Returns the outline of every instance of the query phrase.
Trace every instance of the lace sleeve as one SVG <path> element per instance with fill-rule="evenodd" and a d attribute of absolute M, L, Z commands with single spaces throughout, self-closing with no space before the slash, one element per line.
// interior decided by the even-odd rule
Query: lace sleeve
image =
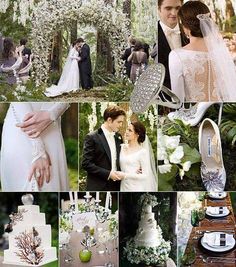
<path fill-rule="evenodd" d="M 52 107 L 48 109 L 49 114 L 50 112 L 50 117 L 52 121 L 55 121 L 69 108 L 70 104 L 66 103 L 55 103 Z"/>
<path fill-rule="evenodd" d="M 184 79 L 183 74 L 182 63 L 176 51 L 174 49 L 169 55 L 169 67 L 171 83 L 171 90 L 172 90 L 174 94 L 176 94 L 182 103 L 184 102 L 185 96 Z"/>
<path fill-rule="evenodd" d="M 25 115 L 28 113 L 33 111 L 32 107 L 30 103 L 11 103 L 10 108 L 12 109 L 13 115 L 15 119 L 16 123 L 21 123 L 23 120 Z M 30 141 L 32 145 L 32 163 L 34 162 L 41 157 L 46 158 L 46 153 L 43 141 L 42 140 L 39 136 L 38 138 L 29 138 Z"/>

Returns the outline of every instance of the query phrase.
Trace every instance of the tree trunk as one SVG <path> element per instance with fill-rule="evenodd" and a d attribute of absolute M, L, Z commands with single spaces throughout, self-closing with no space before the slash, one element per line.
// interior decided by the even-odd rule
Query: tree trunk
<path fill-rule="evenodd" d="M 77 38 L 77 21 L 73 21 L 71 27 L 71 45 Z"/>
<path fill-rule="evenodd" d="M 232 1 L 230 0 L 226 0 L 226 25 L 225 29 L 226 31 L 230 31 L 231 33 L 232 29 L 232 23 L 231 19 L 234 15 L 235 17 L 234 7 L 233 9 Z"/>
<path fill-rule="evenodd" d="M 111 74 L 114 73 L 114 66 L 113 61 L 111 48 L 109 40 L 104 32 L 103 32 L 99 30 L 97 32 L 97 53 L 96 64 L 94 73 L 95 83 L 97 85 L 104 85 L 104 82 L 101 82 L 106 78 L 107 74 Z M 105 4 L 108 5 L 112 5 L 112 1 L 110 0 L 104 0 Z"/>
<path fill-rule="evenodd" d="M 128 28 L 130 32 L 131 35 L 131 0 L 124 0 L 123 5 L 123 13 L 127 15 L 125 16 L 130 20 L 129 23 Z"/>
<path fill-rule="evenodd" d="M 172 211 L 172 220 L 173 222 L 172 227 L 172 231 L 175 235 L 176 233 L 177 217 L 177 193 L 171 193 L 170 196 L 170 208 Z"/>
<path fill-rule="evenodd" d="M 66 138 L 73 138 L 77 139 L 78 137 L 78 104 L 76 103 L 72 103 L 70 107 L 64 114 L 62 117 L 62 125 L 63 137 Z"/>
<path fill-rule="evenodd" d="M 55 71 L 61 72 L 62 50 L 62 33 L 60 30 L 55 36 L 53 39 L 53 45 L 51 57 L 51 68 L 54 72 Z"/>

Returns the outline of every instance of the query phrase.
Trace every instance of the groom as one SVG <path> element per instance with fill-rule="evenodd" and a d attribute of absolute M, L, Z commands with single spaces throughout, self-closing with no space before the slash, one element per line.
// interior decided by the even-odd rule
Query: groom
<path fill-rule="evenodd" d="M 87 171 L 87 185 L 86 190 L 91 191 L 120 191 L 120 178 L 116 171 L 120 170 L 119 160 L 119 156 L 122 142 L 122 137 L 118 132 L 122 125 L 126 116 L 125 111 L 118 106 L 109 106 L 104 112 L 103 119 L 104 117 L 104 122 L 101 127 L 97 130 L 87 135 L 84 142 L 82 165 L 83 169 Z"/>
<path fill-rule="evenodd" d="M 86 44 L 82 38 L 78 38 L 75 43 L 77 48 L 79 52 L 79 60 L 78 60 L 80 76 L 80 80 L 82 89 L 88 90 L 92 88 L 93 88 L 92 71 L 91 61 L 90 56 L 90 49 L 89 45 Z"/>
<path fill-rule="evenodd" d="M 163 64 L 166 69 L 166 74 L 164 82 L 165 86 L 171 89 L 168 58 L 171 50 L 182 47 L 188 43 L 188 41 L 181 30 L 178 23 L 178 16 L 177 18 L 178 11 L 182 4 L 184 0 L 158 0 L 158 14 L 160 19 L 158 22 L 158 43 L 157 47 L 158 57 L 158 62 Z"/>

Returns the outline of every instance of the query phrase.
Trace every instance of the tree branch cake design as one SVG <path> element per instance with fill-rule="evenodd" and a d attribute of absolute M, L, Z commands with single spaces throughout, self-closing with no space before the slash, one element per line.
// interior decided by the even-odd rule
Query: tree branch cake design
<path fill-rule="evenodd" d="M 46 225 L 45 213 L 41 213 L 38 205 L 33 205 L 33 196 L 29 194 L 22 196 L 22 201 L 24 205 L 18 207 L 18 212 L 10 215 L 10 223 L 8 224 L 9 240 L 9 249 L 4 250 L 4 264 L 11 264 L 15 266 L 21 265 L 22 266 L 42 266 L 50 262 L 57 260 L 57 255 L 55 247 L 51 247 L 51 225 Z M 9 230 L 11 227 L 11 231 Z"/>

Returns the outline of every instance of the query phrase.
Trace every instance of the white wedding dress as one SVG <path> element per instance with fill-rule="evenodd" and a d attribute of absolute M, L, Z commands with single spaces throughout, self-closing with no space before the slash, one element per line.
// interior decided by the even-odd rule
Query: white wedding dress
<path fill-rule="evenodd" d="M 141 147 L 138 151 L 131 153 L 126 153 L 125 145 L 121 147 L 120 158 L 120 167 L 122 172 L 125 173 L 125 178 L 121 182 L 120 192 L 121 191 L 157 191 L 156 178 L 152 170 L 149 153 L 146 148 Z M 136 172 L 141 169 L 141 174 Z"/>
<path fill-rule="evenodd" d="M 44 94 L 48 97 L 54 97 L 60 95 L 64 93 L 68 93 L 72 91 L 75 92 L 80 89 L 79 88 L 79 83 L 80 79 L 79 72 L 78 60 L 79 56 L 79 52 L 74 48 L 73 47 L 70 51 L 63 69 L 62 74 L 58 83 L 58 85 L 52 85 L 51 87 L 47 88 Z"/>
<path fill-rule="evenodd" d="M 222 96 L 218 95 L 217 85 L 215 81 L 215 75 L 213 70 L 212 65 L 207 52 L 196 51 L 188 50 L 183 48 L 179 48 L 171 51 L 169 55 L 169 66 L 171 82 L 171 89 L 179 98 L 183 102 L 195 102 L 222 101 L 221 97 Z"/>
<path fill-rule="evenodd" d="M 68 182 L 68 175 L 65 151 L 64 143 L 61 131 L 61 124 L 60 117 L 69 106 L 69 104 L 63 103 L 46 103 L 34 102 L 32 103 L 27 102 L 23 103 L 11 103 L 4 122 L 2 134 L 1 159 L 1 181 L 2 191 L 68 191 L 69 187 Z M 16 124 L 22 121 L 26 114 L 33 111 L 39 111 L 41 110 L 46 110 L 50 112 L 50 116 L 53 121 L 41 134 L 39 138 L 32 139 L 27 136 Z M 49 183 L 44 182 L 43 186 L 39 189 L 34 177 L 31 183 L 27 181 L 32 162 L 46 154 L 47 152 L 51 161 L 50 172 L 51 170 L 51 179 Z"/>

